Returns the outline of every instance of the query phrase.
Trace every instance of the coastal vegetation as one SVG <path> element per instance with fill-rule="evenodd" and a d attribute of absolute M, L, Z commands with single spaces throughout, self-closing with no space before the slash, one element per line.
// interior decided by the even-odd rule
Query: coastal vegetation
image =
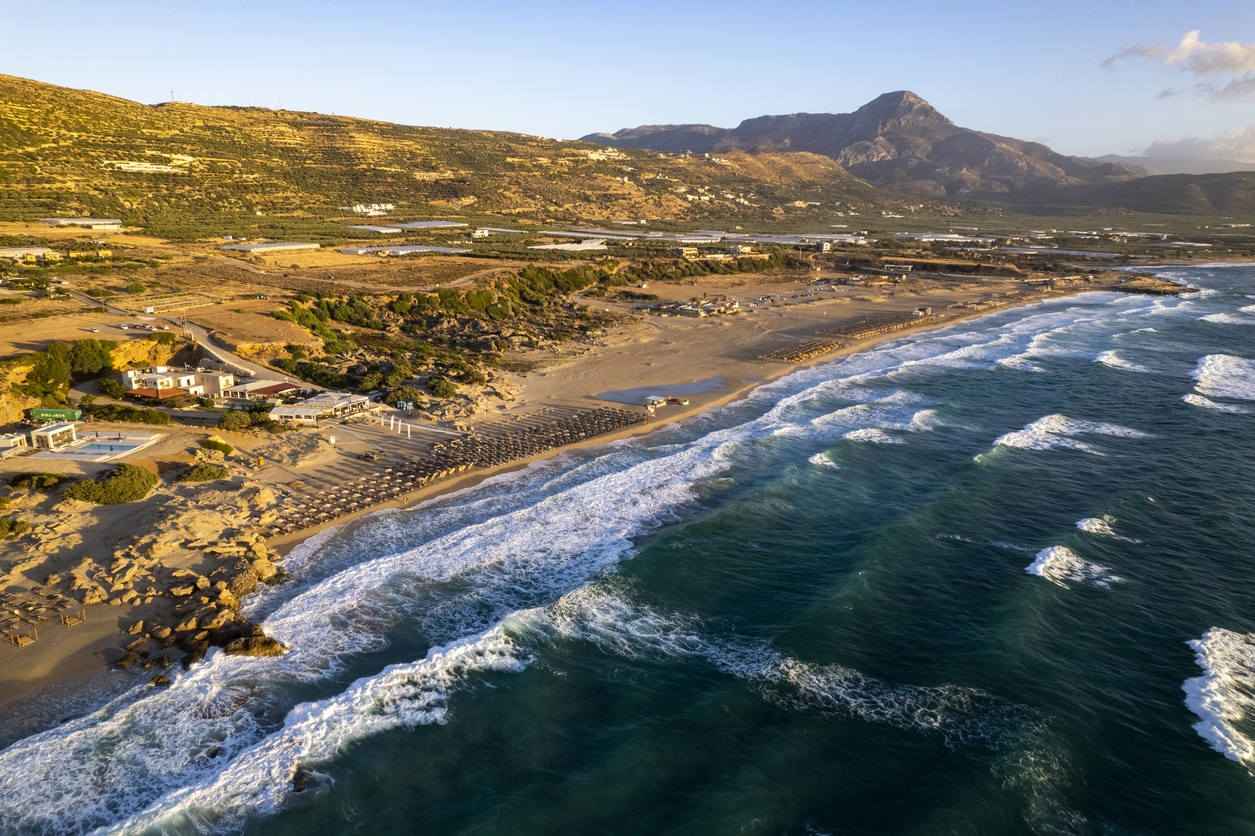
<path fill-rule="evenodd" d="M 144 498 L 158 483 L 157 476 L 144 468 L 128 464 L 119 464 L 113 469 L 92 480 L 78 482 L 66 489 L 64 496 L 68 499 L 73 499 L 101 505 L 109 505 L 135 502 Z"/>
<path fill-rule="evenodd" d="M 40 492 L 50 492 L 69 480 L 68 476 L 61 474 L 37 472 L 23 472 L 9 478 L 8 483 L 11 489 L 21 489 Z"/>
<path fill-rule="evenodd" d="M 176 481 L 188 483 L 206 482 L 228 478 L 229 472 L 226 467 L 208 462 L 201 462 L 192 466 L 177 477 Z"/>

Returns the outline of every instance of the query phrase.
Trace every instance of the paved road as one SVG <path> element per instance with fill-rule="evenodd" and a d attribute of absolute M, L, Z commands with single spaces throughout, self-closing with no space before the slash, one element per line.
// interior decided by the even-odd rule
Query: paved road
<path fill-rule="evenodd" d="M 244 375 L 266 379 L 280 378 L 293 382 L 298 382 L 278 371 L 243 358 L 215 344 L 208 330 L 194 323 L 182 321 L 179 317 L 166 315 L 155 317 L 144 317 L 168 322 L 172 327 L 180 329 L 188 336 L 196 341 L 206 352 L 231 369 Z M 85 304 L 94 307 L 103 307 L 109 312 L 127 317 L 133 320 L 144 316 L 112 306 L 107 302 L 73 291 L 67 291 L 70 296 Z M 302 384 L 306 388 L 325 392 L 324 388 L 307 382 Z"/>

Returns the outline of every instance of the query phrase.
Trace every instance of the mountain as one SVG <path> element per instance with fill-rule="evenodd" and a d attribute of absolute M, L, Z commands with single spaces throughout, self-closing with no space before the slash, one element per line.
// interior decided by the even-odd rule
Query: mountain
<path fill-rule="evenodd" d="M 992 198 L 1002 195 L 1068 186 L 1117 182 L 1138 176 L 1136 172 L 1121 165 L 1058 154 L 1044 145 L 958 127 L 915 93 L 901 91 L 884 94 L 849 114 L 794 114 L 747 119 L 731 130 L 705 125 L 658 125 L 585 136 L 582 140 L 620 148 L 643 148 L 663 152 L 724 153 L 736 150 L 757 152 L 805 151 L 829 157 L 853 174 L 877 186 L 938 198 L 969 197 Z"/>
<path fill-rule="evenodd" d="M 1031 196 L 1023 195 L 1011 196 L 1007 202 L 1023 204 L 1017 208 L 1043 212 L 1066 211 L 1073 209 L 1118 208 L 1139 212 L 1185 215 L 1192 214 L 1240 214 L 1247 219 L 1255 214 L 1255 172 L 1233 172 L 1217 174 L 1193 175 L 1183 174 L 1150 176 L 1123 182 L 1066 187 L 1041 191 Z"/>
<path fill-rule="evenodd" d="M 823 156 L 808 154 L 730 154 L 718 161 L 664 157 L 648 151 L 614 151 L 596 146 L 509 133 L 405 126 L 363 119 L 257 108 L 208 107 L 184 103 L 150 105 L 0 74 L 0 220 L 76 214 L 117 217 L 166 237 L 188 238 L 258 229 L 275 216 L 310 219 L 307 229 L 286 223 L 284 234 L 314 235 L 343 227 L 317 221 L 346 214 L 340 207 L 356 203 L 393 203 L 399 216 L 440 214 L 566 221 L 637 219 L 685 221 L 811 218 L 836 206 L 865 212 L 900 204 Z"/>
<path fill-rule="evenodd" d="M 1097 161 L 1123 165 L 1149 175 L 1184 174 L 1201 175 L 1248 171 L 1255 171 L 1255 163 L 1226 159 L 1210 159 L 1175 157 L 1145 156 L 1123 156 L 1111 154 L 1096 158 Z"/>

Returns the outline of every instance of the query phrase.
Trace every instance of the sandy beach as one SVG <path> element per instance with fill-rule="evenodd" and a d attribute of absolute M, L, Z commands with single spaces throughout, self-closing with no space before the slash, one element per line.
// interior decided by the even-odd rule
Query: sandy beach
<path fill-rule="evenodd" d="M 552 407 L 640 406 L 645 394 L 681 395 L 688 405 L 666 404 L 649 422 L 490 468 L 477 468 L 328 522 L 262 541 L 256 532 L 293 500 L 294 486 L 309 482 L 341 483 L 420 450 L 397 437 L 378 463 L 359 461 L 358 452 L 381 449 L 384 428 L 359 422 L 279 437 L 220 433 L 237 450 L 233 462 L 265 460 L 262 469 L 243 465 L 231 482 L 219 487 L 163 485 L 143 502 L 119 506 L 93 506 L 32 496 L 20 501 L 36 522 L 22 557 L 7 567 L 6 585 L 41 589 L 45 574 L 74 573 L 90 555 L 100 568 L 112 561 L 108 577 L 118 582 L 88 598 L 85 607 L 67 597 L 65 606 L 84 610 L 87 622 L 68 628 L 53 614 L 39 626 L 39 641 L 24 647 L 0 645 L 0 705 L 15 705 L 34 692 L 71 689 L 85 676 L 107 670 L 132 648 L 146 652 L 142 667 L 158 677 L 166 664 L 177 663 L 182 653 L 152 636 L 153 624 L 170 625 L 187 614 L 187 602 L 171 597 L 171 591 L 195 583 L 202 593 L 223 592 L 228 563 L 249 560 L 262 575 L 308 538 L 383 510 L 410 507 L 575 447 L 596 446 L 651 431 L 745 396 L 754 388 L 805 367 L 830 362 L 888 341 L 985 315 L 990 311 L 951 306 L 992 299 L 1001 308 L 1023 303 L 1029 291 L 1038 299 L 1111 288 L 1109 283 L 1065 287 L 1044 291 L 1010 281 L 934 286 L 906 291 L 845 287 L 809 294 L 805 284 L 775 282 L 718 289 L 756 302 L 741 315 L 699 319 L 634 315 L 589 345 L 575 346 L 537 358 L 533 371 L 510 378 L 517 396 L 492 408 L 482 421 L 497 422 Z M 805 340 L 825 328 L 878 315 L 911 311 L 923 305 L 936 311 L 913 328 L 853 341 L 802 364 L 763 361 L 761 355 Z M 196 444 L 210 432 L 178 428 L 142 457 L 164 473 L 180 468 L 201 454 Z M 54 469 L 51 462 L 20 459 L 0 463 L 2 473 Z M 59 463 L 68 471 L 91 474 L 107 467 Z M 691 288 L 667 287 L 679 299 L 693 295 Z M 97 587 L 89 577 L 75 589 Z"/>

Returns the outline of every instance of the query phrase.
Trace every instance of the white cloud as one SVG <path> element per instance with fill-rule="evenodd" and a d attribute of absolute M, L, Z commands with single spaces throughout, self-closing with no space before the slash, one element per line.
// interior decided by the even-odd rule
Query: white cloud
<path fill-rule="evenodd" d="M 1255 125 L 1241 126 L 1231 133 L 1210 139 L 1190 138 L 1154 142 L 1144 150 L 1143 155 L 1150 157 L 1196 159 L 1226 159 L 1255 164 Z"/>
<path fill-rule="evenodd" d="M 1201 30 L 1194 30 L 1186 33 L 1176 47 L 1169 49 L 1157 43 L 1142 44 L 1124 48 L 1102 63 L 1108 69 L 1113 69 L 1117 63 L 1129 59 L 1146 60 L 1209 80 L 1200 82 L 1194 87 L 1214 99 L 1237 100 L 1255 98 L 1255 45 L 1232 42 L 1207 43 L 1201 39 Z M 1230 77 L 1224 85 L 1210 79 L 1222 79 L 1226 76 Z"/>

